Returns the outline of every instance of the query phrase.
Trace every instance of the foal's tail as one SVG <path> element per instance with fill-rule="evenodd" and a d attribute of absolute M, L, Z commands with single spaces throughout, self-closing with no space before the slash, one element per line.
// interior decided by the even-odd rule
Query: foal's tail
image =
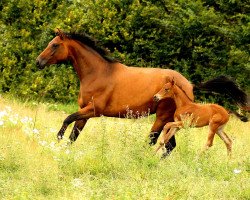
<path fill-rule="evenodd" d="M 194 85 L 194 89 L 217 93 L 219 94 L 226 95 L 230 96 L 236 103 L 237 104 L 243 107 L 247 105 L 247 94 L 238 87 L 235 82 L 227 77 L 222 75 L 215 78 L 207 81 L 203 83 L 197 84 L 199 85 Z"/>
<path fill-rule="evenodd" d="M 229 109 L 229 114 L 233 114 L 242 121 L 244 122 L 248 122 L 249 121 L 247 117 L 240 114 L 234 111 L 230 110 Z"/>

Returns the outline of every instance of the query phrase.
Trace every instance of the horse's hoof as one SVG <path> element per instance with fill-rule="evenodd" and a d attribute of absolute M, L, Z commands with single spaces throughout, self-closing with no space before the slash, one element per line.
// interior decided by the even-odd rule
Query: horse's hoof
<path fill-rule="evenodd" d="M 60 135 L 57 136 L 58 142 L 59 142 L 64 138 Z"/>

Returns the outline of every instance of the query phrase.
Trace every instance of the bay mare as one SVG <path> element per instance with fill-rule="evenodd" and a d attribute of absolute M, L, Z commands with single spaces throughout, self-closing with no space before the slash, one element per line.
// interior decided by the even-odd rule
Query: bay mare
<path fill-rule="evenodd" d="M 165 99 L 155 106 L 153 97 L 164 85 L 167 76 L 174 79 L 177 85 L 182 88 L 190 99 L 194 100 L 192 84 L 182 75 L 176 71 L 168 69 L 150 68 L 129 67 L 114 60 L 109 57 L 107 52 L 104 48 L 100 47 L 94 39 L 85 34 L 71 33 L 65 33 L 57 29 L 56 37 L 52 39 L 42 53 L 38 57 L 36 61 L 38 66 L 42 69 L 46 66 L 63 62 L 68 60 L 72 63 L 80 81 L 80 89 L 78 99 L 79 110 L 66 118 L 63 123 L 61 128 L 57 134 L 58 140 L 61 140 L 69 124 L 75 122 L 73 129 L 69 137 L 72 142 L 76 140 L 89 118 L 96 117 L 101 115 L 111 117 L 125 117 L 128 109 L 134 112 L 142 115 L 146 113 L 152 114 L 156 112 L 156 118 L 149 135 L 150 140 L 150 144 L 155 144 L 160 133 L 167 122 L 173 121 L 173 117 L 175 110 L 175 102 L 170 98 Z M 174 136 L 172 137 L 166 146 L 169 153 L 176 145 Z"/>

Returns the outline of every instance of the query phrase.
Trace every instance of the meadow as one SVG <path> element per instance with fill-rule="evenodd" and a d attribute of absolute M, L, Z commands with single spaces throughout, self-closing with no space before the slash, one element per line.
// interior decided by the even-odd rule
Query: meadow
<path fill-rule="evenodd" d="M 226 148 L 223 142 L 216 135 L 213 147 L 204 153 L 200 154 L 202 148 L 206 141 L 208 129 L 207 127 L 197 129 L 187 128 L 180 131 L 176 134 L 177 147 L 168 158 L 162 159 L 154 153 L 154 147 L 148 145 L 147 136 L 154 120 L 154 115 L 138 119 L 126 119 L 102 117 L 90 119 L 76 142 L 71 145 L 67 145 L 67 139 L 70 133 L 72 126 L 67 130 L 65 138 L 62 142 L 58 143 L 56 139 L 56 135 L 65 117 L 76 109 L 75 105 L 67 105 L 19 101 L 11 97 L 0 96 L 0 199 L 105 199 L 147 199 L 166 200 L 211 199 L 215 200 L 250 199 L 250 135 L 250 122 L 244 123 L 232 116 L 225 130 L 233 141 L 232 157 L 228 158 Z"/>

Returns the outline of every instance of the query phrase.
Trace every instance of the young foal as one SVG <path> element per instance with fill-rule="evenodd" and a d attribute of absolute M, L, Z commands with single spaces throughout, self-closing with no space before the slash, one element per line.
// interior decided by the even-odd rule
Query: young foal
<path fill-rule="evenodd" d="M 191 120 L 189 126 L 200 127 L 204 126 L 209 125 L 209 132 L 206 144 L 205 145 L 205 150 L 212 146 L 215 133 L 219 135 L 219 136 L 224 142 L 227 148 L 228 155 L 230 155 L 232 146 L 232 141 L 223 130 L 225 125 L 229 119 L 229 115 L 227 111 L 223 107 L 216 104 L 201 104 L 193 103 L 187 96 L 184 91 L 175 84 L 173 80 L 171 81 L 168 79 L 167 83 L 164 86 L 154 97 L 154 101 L 158 102 L 159 101 L 166 98 L 173 98 L 175 102 L 176 106 L 176 110 L 174 114 L 174 122 L 169 122 L 165 125 L 162 133 L 163 135 L 160 140 L 159 144 L 160 144 L 156 150 L 156 152 L 165 144 L 169 141 L 169 140 L 178 130 L 184 126 L 184 121 L 182 120 L 188 117 Z"/>

